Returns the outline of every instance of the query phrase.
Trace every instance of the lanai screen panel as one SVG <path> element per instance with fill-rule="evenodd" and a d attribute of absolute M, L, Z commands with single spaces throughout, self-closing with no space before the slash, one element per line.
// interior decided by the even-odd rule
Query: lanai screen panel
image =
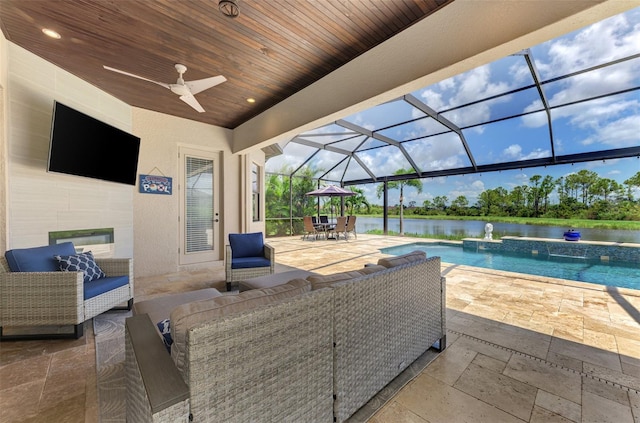
<path fill-rule="evenodd" d="M 372 131 L 378 130 L 399 123 L 426 116 L 423 112 L 417 109 L 410 104 L 400 99 L 394 101 L 388 102 L 357 113 L 347 117 L 344 120 Z"/>
<path fill-rule="evenodd" d="M 640 145 L 640 16 L 640 7 L 611 18 L 468 71 L 383 104 L 338 120 L 333 123 L 298 136 L 301 143 L 323 150 L 332 151 L 337 155 L 319 154 L 309 162 L 329 172 L 320 177 L 347 184 L 351 181 L 379 181 L 402 169 L 411 169 L 415 163 L 415 171 L 451 170 L 466 173 L 476 165 L 488 165 L 494 169 L 510 169 L 518 162 L 538 159 L 543 163 L 553 164 L 558 156 L 579 155 L 578 161 L 615 156 L 617 149 L 637 150 Z M 302 163 L 292 158 L 296 149 L 307 161 L 314 153 L 309 147 L 301 148 L 294 139 L 285 148 L 285 159 L 272 158 L 267 163 L 267 171 L 277 167 L 278 162 Z M 327 168 L 329 157 L 337 158 L 333 168 Z"/>
<path fill-rule="evenodd" d="M 445 126 L 432 117 L 425 117 L 417 120 L 391 127 L 391 128 L 380 130 L 379 133 L 392 139 L 399 141 L 406 141 L 439 134 L 446 132 L 450 132 L 450 129 Z"/>
<path fill-rule="evenodd" d="M 572 154 L 636 146 L 640 145 L 640 98 L 637 91 L 633 92 L 607 97 L 555 109 L 551 111 L 558 154 Z"/>
<path fill-rule="evenodd" d="M 360 135 L 358 133 L 343 127 L 336 124 L 330 124 L 304 133 L 299 135 L 298 138 L 314 142 L 325 145 L 328 144 L 341 140 Z"/>
<path fill-rule="evenodd" d="M 339 149 L 351 152 L 355 151 L 361 147 L 368 141 L 368 137 L 364 135 L 353 136 L 353 135 L 345 139 L 332 143 L 331 146 Z"/>
<path fill-rule="evenodd" d="M 347 164 L 346 170 L 344 174 L 344 181 L 351 180 L 355 180 L 368 179 L 372 177 L 366 171 L 356 160 L 350 159 Z M 331 174 L 333 177 L 334 173 Z"/>
<path fill-rule="evenodd" d="M 531 47 L 537 68 L 543 81 L 607 63 L 639 53 L 638 36 L 640 31 L 637 27 L 640 22 L 640 8 L 636 8 L 591 25 L 587 27 L 564 35 L 544 43 Z"/>
<path fill-rule="evenodd" d="M 543 88 L 549 101 L 550 107 L 555 107 L 567 104 L 625 91 L 640 86 L 640 57 L 635 59 L 625 61 L 601 68 L 595 69 L 566 78 L 544 84 Z"/>
<path fill-rule="evenodd" d="M 410 163 L 404 155 L 401 150 L 394 146 L 389 145 L 384 147 L 358 152 L 356 154 L 361 161 L 372 171 L 374 175 L 392 175 L 400 169 L 411 169 L 413 173 L 413 169 Z"/>
<path fill-rule="evenodd" d="M 302 168 L 307 170 L 312 177 L 322 177 L 343 160 L 348 159 L 345 155 L 325 150 L 320 150 L 315 154 L 304 164 Z"/>
<path fill-rule="evenodd" d="M 517 89 L 531 86 L 534 82 L 525 60 L 522 55 L 513 55 L 479 67 L 411 93 L 437 112 L 445 112 L 451 109 L 474 102 L 491 98 L 495 96 L 505 94 Z"/>
<path fill-rule="evenodd" d="M 550 157 L 552 156 L 549 129 L 545 112 L 539 112 L 522 118 L 515 118 L 469 129 L 463 131 L 472 153 L 478 165 L 491 164 Z M 536 125 L 530 125 L 529 120 L 535 121 Z"/>
<path fill-rule="evenodd" d="M 471 163 L 459 136 L 455 133 L 450 132 L 445 134 L 425 138 L 413 141 L 409 141 L 402 144 L 422 172 L 428 171 L 452 169 L 471 166 Z"/>
<path fill-rule="evenodd" d="M 537 104 L 539 110 L 543 108 L 540 100 L 540 96 L 536 88 L 530 88 L 512 94 L 504 95 L 477 103 L 455 109 L 451 111 L 442 113 L 443 116 L 451 121 L 460 128 L 467 128 L 473 126 L 484 124 L 487 122 L 494 121 L 519 115 L 527 112 L 526 108 L 532 104 Z"/>
<path fill-rule="evenodd" d="M 268 171 L 271 172 L 279 173 L 285 170 L 287 175 L 301 166 L 306 160 L 319 150 L 316 148 L 293 142 L 289 142 L 284 150 L 283 154 L 273 157 L 268 160 Z"/>

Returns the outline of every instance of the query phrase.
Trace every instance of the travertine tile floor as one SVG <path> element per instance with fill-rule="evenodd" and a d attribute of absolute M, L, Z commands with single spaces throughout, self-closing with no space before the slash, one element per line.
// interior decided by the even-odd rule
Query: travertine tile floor
<path fill-rule="evenodd" d="M 376 414 L 370 423 L 503 422 L 640 422 L 640 291 L 609 289 L 601 286 L 442 263 L 442 271 L 447 278 L 448 348 Z M 49 341 L 7 342 L 0 344 L 0 422 L 90 422 L 98 420 L 93 334 L 90 322 L 85 325 L 85 337 L 77 341 Z M 280 272 L 290 266 L 326 274 L 360 267 L 381 257 L 379 248 L 413 242 L 411 238 L 359 235 L 347 241 L 302 240 L 298 237 L 272 238 L 268 240 L 276 249 L 276 259 Z M 222 265 L 194 271 L 136 279 L 136 301 L 173 292 L 212 286 L 224 290 L 224 272 Z"/>

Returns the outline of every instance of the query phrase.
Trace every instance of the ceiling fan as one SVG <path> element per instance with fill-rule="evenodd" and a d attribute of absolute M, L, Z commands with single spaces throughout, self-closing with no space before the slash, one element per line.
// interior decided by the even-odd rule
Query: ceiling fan
<path fill-rule="evenodd" d="M 154 83 L 171 90 L 174 93 L 180 96 L 179 98 L 200 113 L 206 112 L 196 99 L 194 95 L 226 81 L 227 79 L 222 75 L 191 81 L 184 81 L 183 75 L 187 70 L 187 66 L 180 64 L 175 64 L 175 68 L 179 74 L 176 84 L 171 84 L 159 82 L 107 66 L 103 65 L 104 69 L 122 74 Z"/>

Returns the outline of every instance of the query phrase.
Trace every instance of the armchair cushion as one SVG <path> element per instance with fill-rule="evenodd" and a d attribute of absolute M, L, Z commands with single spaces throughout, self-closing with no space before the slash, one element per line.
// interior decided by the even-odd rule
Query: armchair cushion
<path fill-rule="evenodd" d="M 229 242 L 232 249 L 232 257 L 233 259 L 249 257 L 264 257 L 264 246 L 263 235 L 260 231 L 255 233 L 233 234 L 229 234 Z"/>
<path fill-rule="evenodd" d="M 54 255 L 72 255 L 76 254 L 72 241 L 58 244 L 46 246 L 20 249 L 9 250 L 5 252 L 5 257 L 12 272 L 48 272 L 59 271 L 58 262 L 55 260 Z"/>
<path fill-rule="evenodd" d="M 84 282 L 84 292 L 83 290 L 84 300 L 92 298 L 120 287 L 125 286 L 129 283 L 129 276 L 115 276 L 113 277 L 105 277 L 88 282 Z"/>
<path fill-rule="evenodd" d="M 83 253 L 70 255 L 55 255 L 54 258 L 59 262 L 59 270 L 64 271 L 71 271 L 73 272 L 82 271 L 84 282 L 87 283 L 97 279 L 105 277 L 106 275 L 96 262 L 91 251 Z"/>
<path fill-rule="evenodd" d="M 244 269 L 260 267 L 268 267 L 272 264 L 269 259 L 264 257 L 244 257 L 240 258 L 234 258 L 232 261 L 232 269 Z"/>

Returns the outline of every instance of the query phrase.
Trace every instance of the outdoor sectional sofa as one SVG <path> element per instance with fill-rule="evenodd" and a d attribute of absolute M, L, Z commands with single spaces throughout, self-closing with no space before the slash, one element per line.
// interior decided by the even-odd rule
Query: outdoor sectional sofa
<path fill-rule="evenodd" d="M 126 321 L 127 422 L 155 421 L 234 422 L 342 422 L 346 420 L 430 347 L 445 348 L 445 279 L 441 277 L 439 257 L 426 258 L 422 251 L 403 256 L 387 258 L 358 270 L 330 275 L 309 274 L 307 278 L 288 279 L 285 272 L 279 284 L 229 295 L 210 289 L 160 298 L 134 304 L 134 315 Z M 170 311 L 171 345 L 168 353 L 155 323 Z"/>

